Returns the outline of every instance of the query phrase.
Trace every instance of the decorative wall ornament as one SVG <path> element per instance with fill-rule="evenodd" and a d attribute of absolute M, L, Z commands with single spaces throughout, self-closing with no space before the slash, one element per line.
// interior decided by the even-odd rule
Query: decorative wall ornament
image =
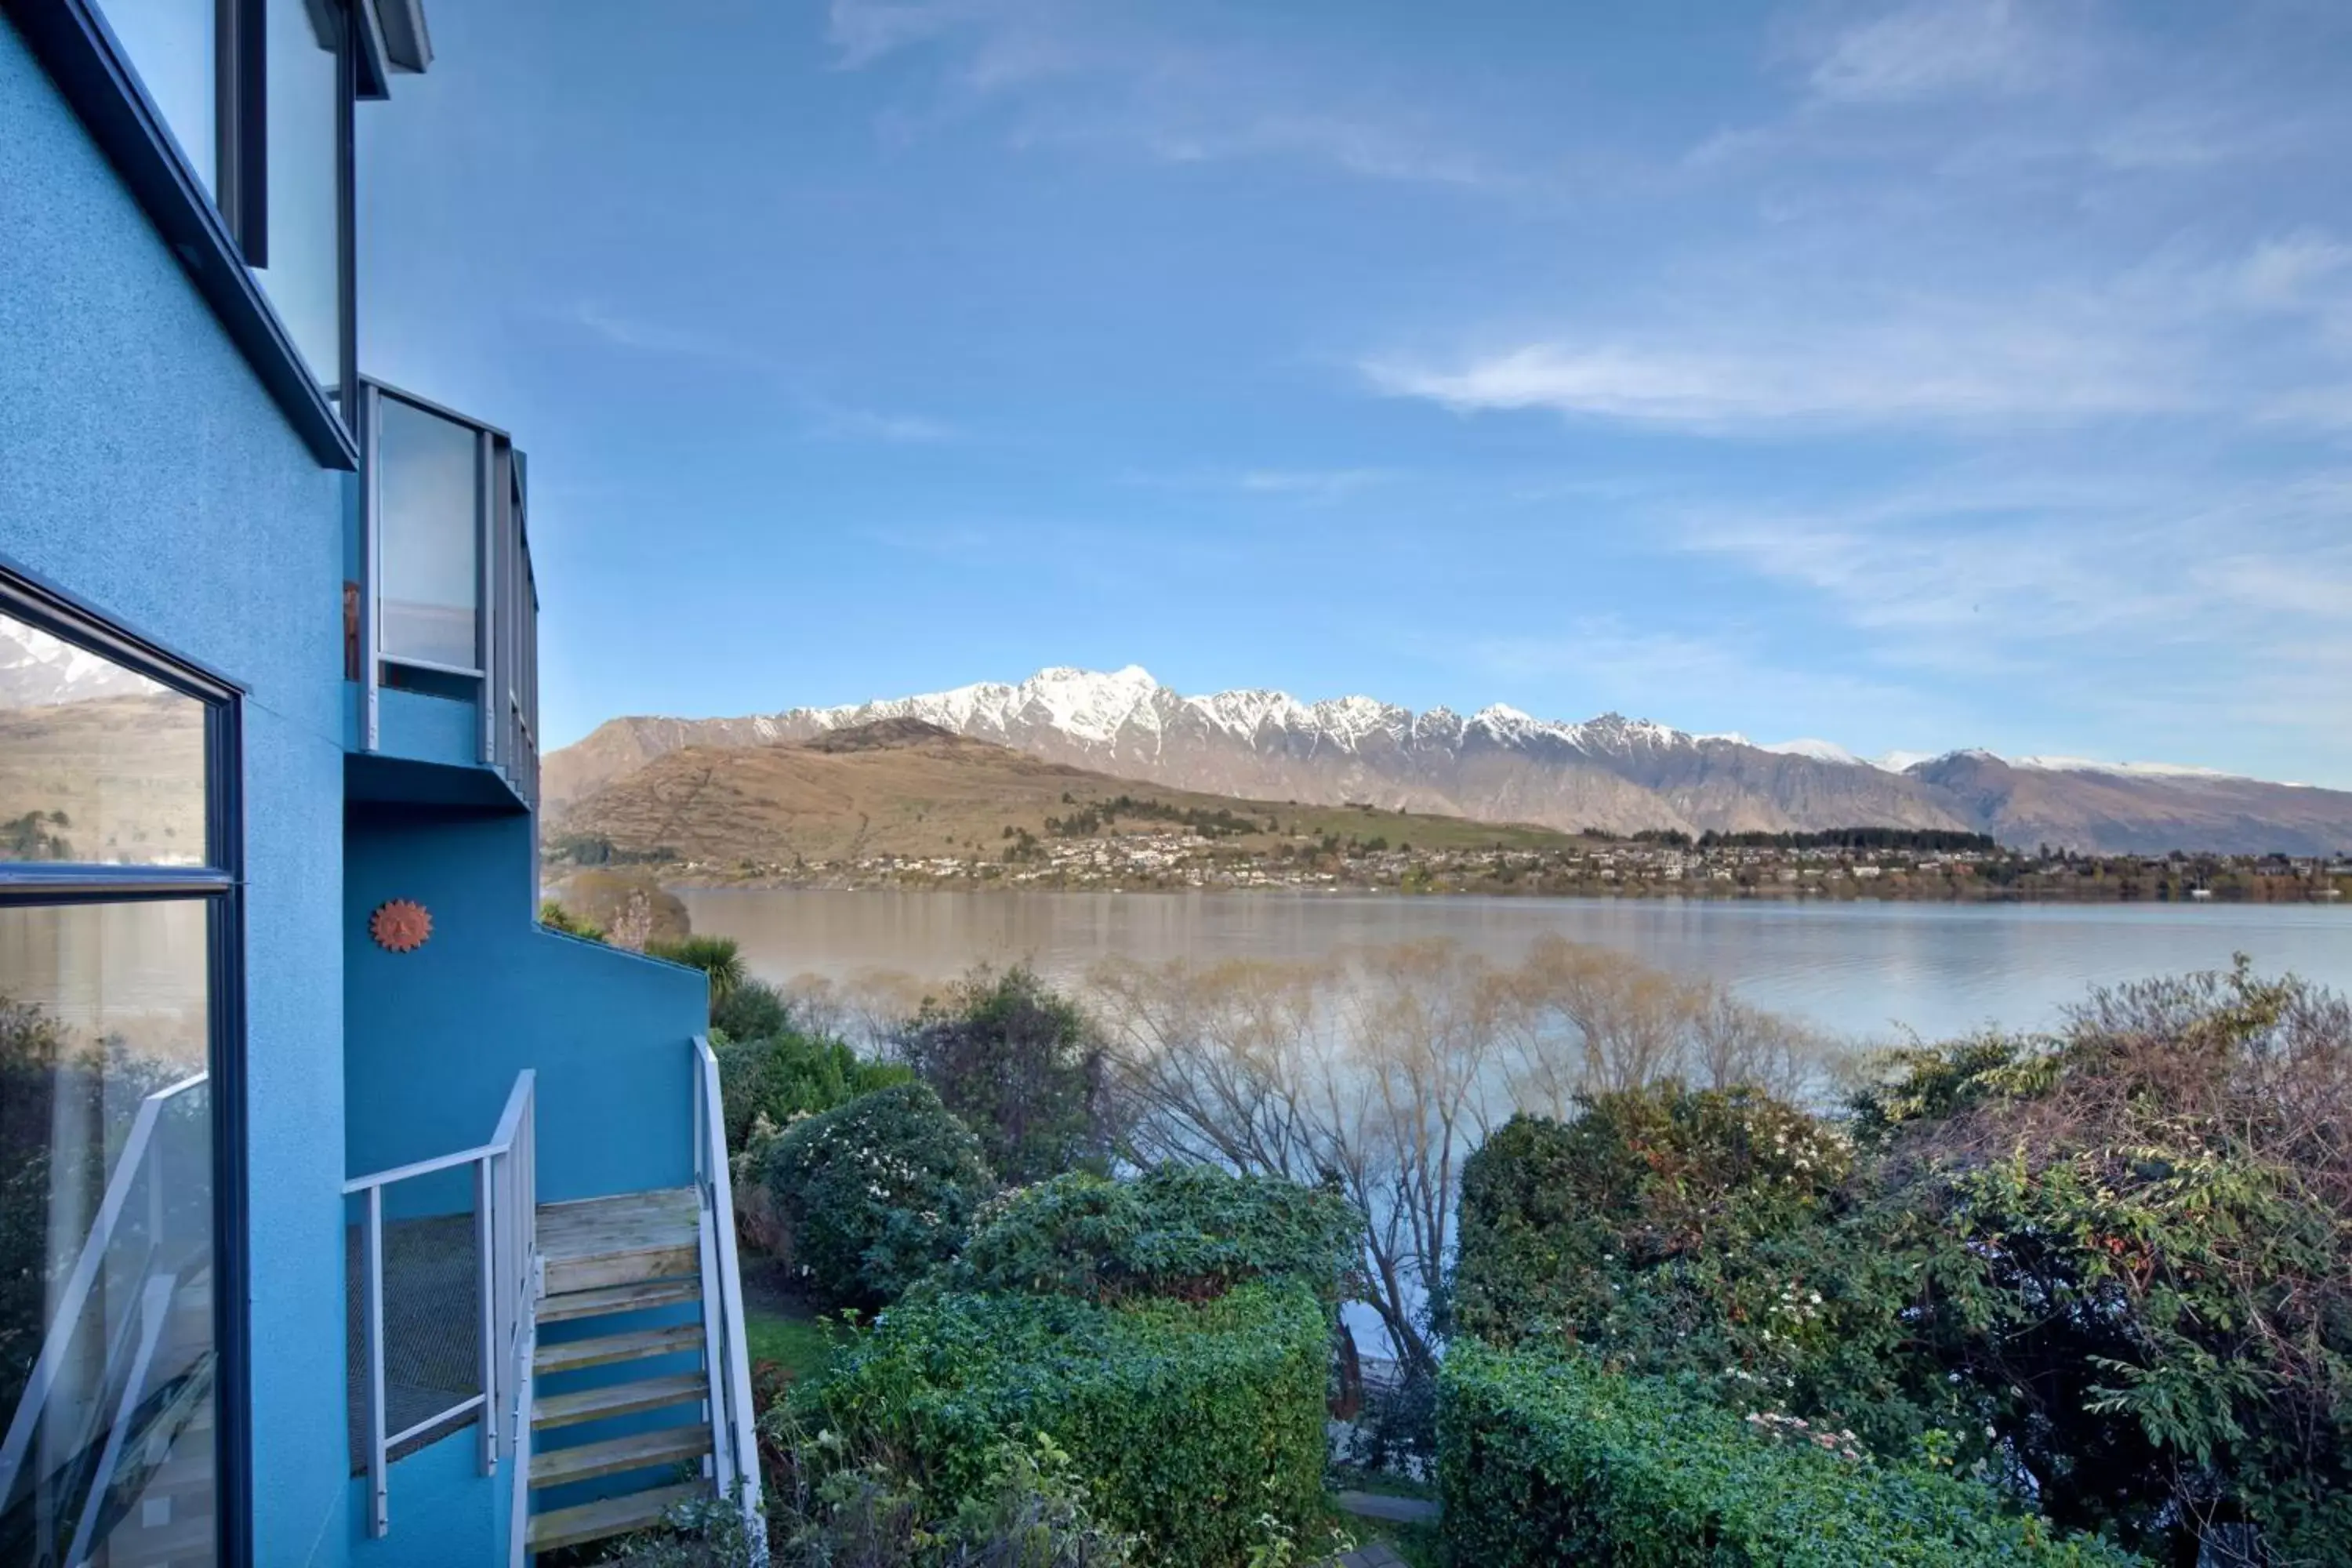
<path fill-rule="evenodd" d="M 432 931 L 432 916 L 424 906 L 411 900 L 392 900 L 379 906 L 370 917 L 370 933 L 378 945 L 391 952 L 403 953 L 415 951 L 427 941 Z"/>

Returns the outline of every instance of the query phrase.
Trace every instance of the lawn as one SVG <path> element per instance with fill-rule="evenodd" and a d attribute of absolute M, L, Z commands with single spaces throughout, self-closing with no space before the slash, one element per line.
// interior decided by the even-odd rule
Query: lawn
<path fill-rule="evenodd" d="M 782 1366 L 797 1382 L 823 1367 L 829 1352 L 830 1336 L 842 1331 L 821 1321 L 776 1259 L 747 1249 L 740 1259 L 748 1352 L 755 1368 L 763 1362 Z"/>
<path fill-rule="evenodd" d="M 775 1363 L 789 1371 L 796 1380 L 805 1377 L 823 1364 L 828 1353 L 828 1329 L 806 1315 L 793 1315 L 746 1300 L 745 1323 L 750 1357 L 755 1366 L 763 1362 Z"/>

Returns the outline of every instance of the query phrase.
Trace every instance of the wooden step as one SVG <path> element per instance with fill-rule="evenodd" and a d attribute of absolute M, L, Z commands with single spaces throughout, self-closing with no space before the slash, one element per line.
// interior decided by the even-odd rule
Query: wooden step
<path fill-rule="evenodd" d="M 699 1300 L 701 1293 L 698 1279 L 686 1278 L 573 1291 L 541 1298 L 537 1306 L 537 1320 L 543 1323 L 640 1310 Z"/>
<path fill-rule="evenodd" d="M 535 1349 L 534 1368 L 539 1373 L 551 1373 L 701 1350 L 703 1338 L 703 1326 L 697 1324 L 625 1332 L 559 1342 L 540 1342 Z"/>
<path fill-rule="evenodd" d="M 535 1397 L 531 1417 L 534 1429 L 543 1429 L 703 1401 L 709 1395 L 709 1384 L 705 1373 L 687 1373 L 609 1385 L 579 1392 Z"/>
<path fill-rule="evenodd" d="M 547 1257 L 544 1263 L 546 1289 L 549 1295 L 565 1295 L 651 1281 L 697 1277 L 699 1272 L 698 1239 L 681 1245 L 664 1242 L 627 1249 L 611 1250 L 568 1258 Z"/>
<path fill-rule="evenodd" d="M 695 1459 L 712 1451 L 712 1431 L 706 1424 L 661 1428 L 566 1447 L 534 1450 L 530 1457 L 530 1486 L 535 1489 L 571 1483 Z"/>
<path fill-rule="evenodd" d="M 533 1515 L 529 1523 L 528 1542 L 533 1552 L 545 1552 L 641 1530 L 657 1524 L 667 1510 L 677 1504 L 711 1495 L 708 1483 L 681 1483 Z"/>

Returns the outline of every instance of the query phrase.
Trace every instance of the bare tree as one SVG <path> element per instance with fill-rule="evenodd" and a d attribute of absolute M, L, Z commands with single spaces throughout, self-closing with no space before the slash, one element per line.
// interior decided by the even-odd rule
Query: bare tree
<path fill-rule="evenodd" d="M 1368 1215 L 1363 1266 L 1367 1299 L 1402 1358 L 1425 1364 L 1433 1360 L 1423 1314 L 1448 1255 L 1459 1165 L 1486 1128 L 1486 1064 L 1496 1040 L 1489 980 L 1483 964 L 1447 943 L 1380 951 L 1351 963 L 1308 966 L 1242 962 L 1213 965 L 1107 963 L 1093 977 L 1117 1042 L 1116 1059 L 1141 1158 L 1201 1161 L 1341 1188 Z"/>
<path fill-rule="evenodd" d="M 1500 971 L 1449 942 L 1366 950 L 1324 964 L 1108 961 L 1090 976 L 1113 1046 L 1115 1085 L 1139 1160 L 1202 1162 L 1308 1183 L 1334 1183 L 1365 1211 L 1364 1294 L 1402 1360 L 1425 1366 L 1434 1361 L 1425 1313 L 1451 1258 L 1460 1167 L 1496 1121 L 1517 1110 L 1572 1118 L 1581 1097 L 1676 1077 L 1715 1087 L 1753 1082 L 1785 1093 L 1807 1080 L 1814 1044 L 1802 1030 L 1712 985 L 1678 980 L 1621 952 L 1543 938 L 1518 967 Z"/>

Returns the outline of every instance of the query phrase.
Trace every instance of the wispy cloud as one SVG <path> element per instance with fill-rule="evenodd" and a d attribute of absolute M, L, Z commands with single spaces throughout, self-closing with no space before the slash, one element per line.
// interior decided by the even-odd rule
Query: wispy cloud
<path fill-rule="evenodd" d="M 1002 113 L 1013 146 L 1112 145 L 1168 164 L 1262 158 L 1316 164 L 1364 179 L 1504 194 L 1526 188 L 1528 177 L 1486 154 L 1412 100 L 1326 74 L 1314 64 L 1185 25 L 1186 13 L 1110 0 L 831 0 L 828 28 L 840 69 L 862 69 L 895 57 L 928 50 L 939 60 L 938 101 L 922 115 L 892 117 L 902 132 L 929 121 L 960 121 L 982 110 Z"/>
<path fill-rule="evenodd" d="M 810 412 L 805 430 L 808 435 L 817 439 L 877 441 L 896 444 L 930 445 L 958 440 L 963 433 L 953 425 L 926 416 L 853 406 L 814 397 L 804 398 Z"/>
<path fill-rule="evenodd" d="M 1920 0 L 1846 27 L 1830 37 L 1809 70 L 1809 86 L 1819 98 L 1844 103 L 1890 104 L 1969 93 L 2007 96 L 2049 88 L 2074 75 L 2085 63 L 2082 54 L 2050 24 L 2056 6 L 2010 0 Z"/>
<path fill-rule="evenodd" d="M 1491 683 L 1510 691 L 1555 690 L 1570 693 L 1594 712 L 1605 709 L 1689 723 L 1692 715 L 1781 714 L 1796 722 L 1820 724 L 1859 712 L 1908 711 L 1918 717 L 1933 703 L 1917 689 L 1904 683 L 1853 670 L 1808 668 L 1773 658 L 1763 636 L 1755 627 L 1714 626 L 1704 629 L 1668 629 L 1634 626 L 1618 615 L 1578 616 L 1564 627 L 1538 636 L 1520 635 L 1471 638 L 1461 644 L 1467 666 Z M 1570 719 L 1591 716 L 1588 711 L 1549 715 Z"/>
<path fill-rule="evenodd" d="M 1767 254 L 1741 268 L 1718 265 L 1634 309 L 1619 310 L 1607 328 L 1580 324 L 1535 340 L 1446 354 L 1371 353 L 1358 367 L 1373 390 L 1467 412 L 1526 410 L 1724 433 L 1752 429 L 1904 426 L 1999 427 L 2186 414 L 2230 420 L 2335 421 L 2352 382 L 2352 247 L 2316 232 L 2264 239 L 2237 257 L 2196 260 L 2161 252 L 2087 283 L 2002 289 L 1996 281 L 1932 291 L 1915 284 L 1824 288 Z M 2318 331 L 2261 336 L 2257 317 L 2291 317 Z"/>

